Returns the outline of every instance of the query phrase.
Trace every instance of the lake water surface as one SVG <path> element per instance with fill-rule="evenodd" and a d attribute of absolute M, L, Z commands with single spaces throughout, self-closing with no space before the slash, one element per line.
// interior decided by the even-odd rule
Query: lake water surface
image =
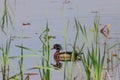
<path fill-rule="evenodd" d="M 0 41 L 0 45 L 4 44 L 6 40 L 7 39 L 8 39 L 10 35 L 14 36 L 19 36 L 23 35 L 31 38 L 23 39 L 18 38 L 13 40 L 12 43 L 10 52 L 10 56 L 20 55 L 20 49 L 14 46 L 17 45 L 21 45 L 22 42 L 24 45 L 25 46 L 33 49 L 38 50 L 42 49 L 41 46 L 42 45 L 39 39 L 39 35 L 41 34 L 41 31 L 45 28 L 47 21 L 50 29 L 50 34 L 56 36 L 56 39 L 52 39 L 50 42 L 50 47 L 52 47 L 52 45 L 56 43 L 60 43 L 63 47 L 64 48 L 65 43 L 65 39 L 64 35 L 65 35 L 63 32 L 68 23 L 70 23 L 69 25 L 70 27 L 68 33 L 69 31 L 69 39 L 68 43 L 73 44 L 74 40 L 75 33 L 74 26 L 74 20 L 75 16 L 78 20 L 79 18 L 80 23 L 84 26 L 89 30 L 92 29 L 89 27 L 93 27 L 93 22 L 95 17 L 95 13 L 93 13 L 97 11 L 99 12 L 100 20 L 100 27 L 101 29 L 104 25 L 109 23 L 111 26 L 110 28 L 111 32 L 110 36 L 116 38 L 120 38 L 119 34 L 113 34 L 114 33 L 119 33 L 120 31 L 120 1 L 118 0 L 66 0 L 69 3 L 65 3 L 65 0 L 21 0 L 16 0 L 16 4 L 14 4 L 14 0 L 10 0 L 9 3 L 9 5 L 13 8 L 14 16 L 14 31 L 10 30 L 9 35 L 7 36 L 5 36 L 2 32 L 0 35 L 1 36 Z M 24 66 L 24 70 L 27 72 L 30 72 L 26 70 L 36 65 L 36 63 L 37 63 L 35 58 L 31 58 L 27 57 L 29 58 L 25 58 Z M 63 74 L 64 70 L 63 68 L 58 71 L 52 71 L 51 74 L 51 80 L 63 80 Z M 54 63 L 53 56 L 54 51 L 55 50 L 51 51 L 50 60 L 51 63 Z M 79 71 L 77 71 L 78 69 L 77 65 L 75 68 L 74 74 L 75 76 L 79 74 L 80 75 Z M 18 66 L 18 61 L 19 59 L 15 60 L 12 60 L 15 66 Z M 39 78 L 38 76 L 35 76 L 31 77 L 31 80 L 38 80 Z M 32 25 L 26 26 L 24 26 L 22 25 L 24 22 L 27 23 L 29 22 Z M 0 19 L 2 13 L 3 3 L 0 8 Z M 32 54 L 33 52 L 28 51 L 24 51 L 25 54 Z M 68 50 L 72 50 L 71 46 L 68 46 Z M 104 41 L 104 37 L 102 34 L 101 37 Z M 17 69 L 15 69 L 17 72 L 18 67 L 14 67 Z M 0 4 L 4 2 L 2 1 L 0 1 Z M 118 78 L 114 79 L 117 80 L 118 80 Z M 112 42 L 116 40 L 116 39 L 112 41 Z M 30 71 L 32 72 L 36 72 L 34 71 Z M 80 62 L 79 62 L 80 64 L 82 63 Z M 79 80 L 81 79 L 76 79 Z"/>

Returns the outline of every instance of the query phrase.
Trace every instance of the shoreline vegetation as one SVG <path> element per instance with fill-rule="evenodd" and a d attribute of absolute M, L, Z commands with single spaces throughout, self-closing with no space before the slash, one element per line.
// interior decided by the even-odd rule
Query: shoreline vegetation
<path fill-rule="evenodd" d="M 120 42 L 115 42 L 111 44 L 109 44 L 108 40 L 112 39 L 110 36 L 110 24 L 106 24 L 102 29 L 99 29 L 99 25 L 100 17 L 96 12 L 95 18 L 93 22 L 93 29 L 91 33 L 89 32 L 88 31 L 86 27 L 81 25 L 80 21 L 75 17 L 74 19 L 75 37 L 73 38 L 74 40 L 72 47 L 72 53 L 71 64 L 68 66 L 69 63 L 65 60 L 63 63 L 65 64 L 62 67 L 64 71 L 63 70 L 64 73 L 60 76 L 63 77 L 63 80 L 112 80 L 116 78 L 115 73 L 117 71 L 119 71 L 119 64 L 120 60 L 119 55 L 120 47 L 119 49 Z M 2 80 L 30 80 L 31 76 L 36 77 L 34 76 L 39 76 L 40 79 L 38 80 L 51 80 L 51 72 L 54 71 L 58 71 L 62 68 L 55 67 L 50 64 L 50 51 L 51 49 L 50 44 L 50 40 L 55 39 L 56 37 L 52 35 L 50 35 L 49 22 L 46 23 L 46 26 L 41 33 L 39 37 L 38 37 L 41 43 L 42 47 L 42 48 L 39 49 L 42 51 L 38 51 L 25 46 L 22 42 L 21 45 L 16 44 L 14 47 L 16 47 L 20 49 L 20 54 L 19 54 L 16 56 L 9 56 L 9 53 L 12 46 L 13 48 L 12 41 L 14 37 L 6 35 L 9 34 L 9 25 L 13 26 L 12 27 L 13 30 L 14 28 L 14 22 L 13 18 L 10 13 L 10 11 L 7 5 L 7 0 L 4 0 L 4 9 L 2 17 L 0 23 L 0 27 L 3 34 L 11 38 L 6 40 L 6 44 L 0 45 L 0 63 L 1 67 L 0 72 L 1 77 L 0 78 Z M 33 72 L 27 73 L 26 70 L 24 70 L 24 61 L 26 58 L 27 57 L 32 57 L 36 59 L 36 61 L 38 61 L 36 65 L 32 67 L 27 69 L 27 71 L 36 71 L 38 72 Z M 11 70 L 14 70 L 15 67 L 13 67 L 14 65 L 11 60 L 12 59 L 19 59 L 18 64 L 20 64 L 16 67 L 19 67 L 18 71 L 13 71 L 12 75 L 10 74 Z M 68 44 L 68 28 L 65 29 L 67 29 L 64 35 L 66 40 L 64 48 L 65 47 L 66 48 Z M 80 57 L 81 61 L 74 61 L 74 53 L 77 52 L 79 57 Z M 104 35 L 105 41 L 102 41 L 103 43 L 101 46 L 100 39 L 100 34 Z M 78 67 L 78 70 L 79 74 L 75 75 L 73 73 L 76 66 Z M 36 54 L 24 54 L 25 51 L 29 51 L 34 53 Z M 31 25 L 30 23 L 22 24 L 25 26 Z M 19 39 L 26 38 L 30 38 L 26 36 L 27 37 L 18 37 Z M 115 52 L 111 50 L 113 49 L 117 49 L 117 51 Z M 78 46 L 77 47 L 78 43 L 81 43 L 78 45 L 84 45 L 82 46 Z M 93 39 L 90 39 L 88 38 L 90 37 Z M 90 35 L 88 37 L 88 33 Z M 38 60 L 40 60 L 40 64 L 39 62 Z M 83 54 L 80 53 L 84 52 L 83 53 Z M 66 1 L 68 0 L 64 0 Z"/>

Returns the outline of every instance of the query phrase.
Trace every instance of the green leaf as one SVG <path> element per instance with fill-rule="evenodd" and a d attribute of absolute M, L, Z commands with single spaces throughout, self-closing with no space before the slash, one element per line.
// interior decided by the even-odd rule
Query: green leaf
<path fill-rule="evenodd" d="M 27 70 L 39 69 L 50 70 L 58 70 L 60 68 L 54 67 L 47 67 L 43 66 L 45 67 L 40 66 L 36 66 Z"/>
<path fill-rule="evenodd" d="M 9 79 L 13 79 L 12 80 L 21 75 L 20 74 L 19 72 L 18 74 L 16 74 L 10 77 Z"/>

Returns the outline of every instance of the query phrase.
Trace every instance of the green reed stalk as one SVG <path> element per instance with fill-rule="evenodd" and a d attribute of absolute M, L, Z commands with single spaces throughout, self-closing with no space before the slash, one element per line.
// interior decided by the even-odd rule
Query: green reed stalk
<path fill-rule="evenodd" d="M 90 70 L 92 65 L 91 64 L 90 56 L 88 54 L 86 58 L 84 52 L 81 56 L 81 51 L 80 49 L 79 56 L 80 57 L 84 67 L 86 73 L 87 79 L 87 80 L 91 80 L 91 71 Z M 81 26 L 80 22 L 78 20 L 77 21 L 75 17 L 75 26 L 78 28 L 76 29 L 80 31 L 78 31 L 80 35 L 82 32 L 82 36 L 80 37 L 83 37 L 85 41 L 85 42 L 82 47 L 83 50 L 83 48 L 85 43 L 88 43 L 87 33 L 86 32 L 86 28 Z M 89 53 L 90 53 L 89 49 L 88 52 Z M 81 33 L 80 34 L 80 32 L 81 32 Z M 77 35 L 77 37 L 78 37 L 78 36 Z"/>
<path fill-rule="evenodd" d="M 106 49 L 106 44 L 104 47 L 103 55 L 101 55 L 100 46 L 99 48 L 97 53 L 96 54 L 95 47 L 94 48 L 92 44 L 92 50 L 89 54 L 93 67 L 94 71 L 94 79 L 96 80 L 100 80 L 101 78 L 102 71 L 104 62 Z M 101 56 L 102 56 L 102 57 L 101 58 Z"/>
<path fill-rule="evenodd" d="M 5 35 L 7 35 L 6 31 L 8 31 L 8 24 L 10 23 L 13 29 L 13 23 L 12 16 L 11 16 L 9 8 L 7 4 L 7 0 L 4 0 L 4 11 L 2 17 L 0 21 L 0 25 L 2 32 L 4 32 Z M 6 29 L 6 30 L 5 31 L 5 29 Z"/>
<path fill-rule="evenodd" d="M 67 51 L 68 38 L 68 34 L 69 24 L 69 22 L 67 26 L 65 26 L 64 30 L 62 30 L 63 35 L 64 33 L 65 43 L 65 51 Z M 67 72 L 69 75 L 69 71 L 67 71 L 68 65 L 67 61 L 65 59 L 64 71 L 63 76 L 63 80 L 66 80 L 67 76 Z"/>
<path fill-rule="evenodd" d="M 76 45 L 78 37 L 79 31 L 79 27 L 78 27 L 76 22 L 75 23 L 76 27 L 75 25 L 76 31 L 75 38 L 73 47 L 72 58 L 71 57 L 72 61 L 72 66 L 68 74 L 70 74 L 68 76 L 68 80 L 71 80 L 72 79 L 72 75 L 74 70 L 75 64 L 75 56 L 74 58 L 76 51 L 77 53 L 76 49 Z M 76 19 L 74 20 L 76 21 Z"/>
<path fill-rule="evenodd" d="M 72 60 L 71 64 L 72 62 L 71 66 L 68 66 L 67 60 L 66 62 L 65 60 L 64 71 L 64 80 L 71 80 L 72 78 L 73 70 L 74 72 L 75 62 L 74 55 L 76 51 L 75 47 L 76 47 L 77 38 L 79 30 L 76 26 L 77 33 L 76 31 L 75 38 L 75 39 L 73 47 L 72 55 L 71 62 Z M 68 36 L 69 22 L 68 23 L 67 27 L 65 27 L 65 30 L 64 28 L 63 33 L 65 37 L 65 49 L 67 52 L 67 47 L 68 41 L 68 39 L 69 41 Z"/>
<path fill-rule="evenodd" d="M 24 61 L 24 58 L 29 57 L 38 57 L 40 55 L 36 54 L 35 53 L 39 53 L 39 51 L 34 50 L 23 46 L 23 44 L 20 45 L 22 46 L 16 45 L 15 44 L 16 47 L 21 48 L 21 55 L 19 56 L 13 56 L 8 58 L 13 58 L 14 59 L 19 58 L 20 59 L 19 64 L 20 72 L 19 73 L 14 75 L 9 78 L 9 79 L 13 79 L 19 76 L 20 76 L 20 79 L 23 80 L 24 80 L 24 72 L 23 68 L 24 64 L 23 65 Z M 34 54 L 27 54 L 29 55 L 22 54 L 25 52 L 23 51 L 24 49 L 32 52 L 35 52 Z M 31 68 L 27 70 L 39 69 L 42 67 L 37 66 L 37 68 Z"/>
<path fill-rule="evenodd" d="M 95 45 L 93 44 L 94 42 L 92 44 L 92 48 L 90 53 L 89 54 L 92 64 L 94 71 L 93 69 L 94 75 L 94 79 L 96 80 L 100 80 L 101 78 L 102 71 L 104 63 L 106 48 L 106 44 L 104 45 L 103 52 L 101 51 L 100 47 L 101 46 L 97 44 L 99 40 L 99 18 L 97 14 L 96 15 L 94 22 L 94 31 L 95 29 L 94 33 Z"/>
<path fill-rule="evenodd" d="M 43 53 L 42 57 L 43 55 L 42 60 L 42 67 L 44 67 L 42 70 L 42 75 L 40 70 L 39 69 L 40 75 L 40 76 L 44 76 L 41 78 L 45 80 L 50 80 L 50 70 L 48 69 L 44 69 L 45 67 L 49 67 L 49 61 L 50 51 L 49 38 L 50 40 L 49 36 L 48 31 L 49 33 L 48 22 L 46 25 L 46 28 L 40 36 L 40 41 L 42 42 L 43 46 L 42 45 L 43 49 Z M 44 40 L 42 39 L 44 36 Z M 42 36 L 43 36 L 43 37 L 42 38 Z"/>
<path fill-rule="evenodd" d="M 73 47 L 72 58 L 72 65 L 71 70 L 69 74 L 71 75 L 68 76 L 68 80 L 71 80 L 72 79 L 72 75 L 74 70 L 75 64 L 75 56 L 74 58 L 75 54 L 76 53 L 77 53 L 76 49 L 76 45 L 79 33 L 79 29 L 76 19 L 75 20 L 75 25 L 76 31 L 74 43 Z"/>
<path fill-rule="evenodd" d="M 20 72 L 21 80 L 24 80 L 23 74 L 24 76 L 23 71 L 23 48 L 21 48 L 21 57 L 19 62 Z M 21 44 L 21 47 L 23 47 L 23 44 Z"/>
<path fill-rule="evenodd" d="M 76 32 L 75 37 L 73 48 L 72 56 L 71 61 L 72 61 L 71 64 L 72 62 L 71 67 L 68 66 L 66 61 L 65 60 L 64 73 L 64 80 L 71 80 L 72 78 L 73 73 L 75 65 L 75 59 L 74 58 L 76 51 L 77 53 L 76 49 L 76 45 L 79 34 L 80 28 L 79 30 L 79 25 L 76 19 L 75 17 L 75 28 Z M 69 27 L 68 25 L 64 33 L 65 37 L 66 41 L 65 39 L 67 45 L 68 39 L 68 27 Z M 81 55 L 81 52 L 82 48 L 80 51 L 80 54 L 77 55 Z M 65 48 L 67 46 L 66 44 Z M 67 49 L 66 48 L 66 50 L 67 50 Z"/>
<path fill-rule="evenodd" d="M 2 66 L 2 74 L 3 80 L 8 80 L 8 75 L 6 73 L 7 71 L 8 61 L 9 63 L 9 59 L 8 55 L 9 57 L 9 52 L 10 48 L 11 40 L 10 40 L 6 42 L 6 47 L 4 49 L 3 45 L 0 49 L 1 51 L 0 61 Z"/>
<path fill-rule="evenodd" d="M 90 49 L 88 46 L 87 51 L 87 55 L 80 55 L 81 59 L 82 62 L 86 73 L 87 79 L 87 80 L 91 80 L 93 78 L 95 80 L 100 80 L 101 78 L 102 70 L 104 62 L 106 48 L 106 44 L 104 47 L 104 51 L 102 52 L 100 48 L 100 45 L 97 44 L 99 40 L 99 18 L 97 14 L 96 15 L 94 22 L 94 31 L 95 29 L 93 36 L 94 34 L 94 41 L 92 42 L 88 42 L 92 44 L 92 46 Z M 88 43 L 87 32 L 86 33 L 86 28 L 81 26 L 79 22 L 79 20 L 78 22 L 75 18 L 76 27 L 77 25 L 79 27 L 83 37 L 84 37 L 85 43 Z M 102 54 L 104 55 L 101 55 Z"/>

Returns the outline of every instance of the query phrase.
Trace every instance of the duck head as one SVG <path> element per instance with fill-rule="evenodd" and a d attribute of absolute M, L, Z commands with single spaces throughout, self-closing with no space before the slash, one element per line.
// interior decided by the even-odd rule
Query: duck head
<path fill-rule="evenodd" d="M 58 51 L 62 50 L 62 46 L 59 44 L 54 44 L 52 49 L 56 49 Z"/>

